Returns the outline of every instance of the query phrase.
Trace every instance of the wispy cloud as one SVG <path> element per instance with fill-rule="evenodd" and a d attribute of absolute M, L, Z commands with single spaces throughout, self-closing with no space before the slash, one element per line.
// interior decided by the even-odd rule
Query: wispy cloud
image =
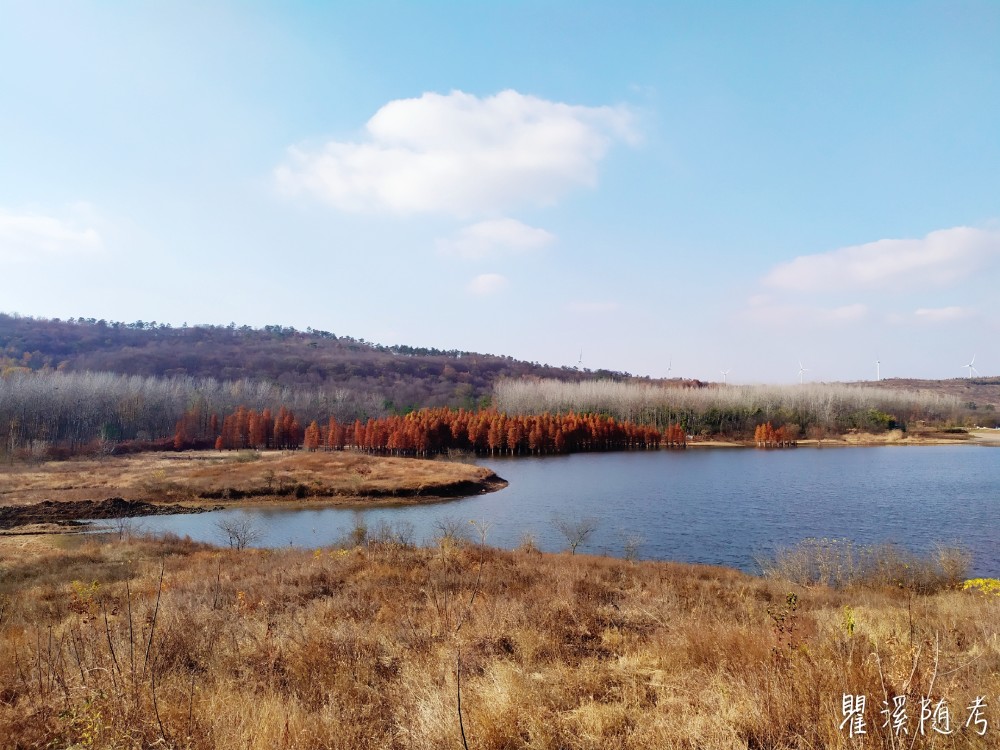
<path fill-rule="evenodd" d="M 478 259 L 500 255 L 529 252 L 543 248 L 549 245 L 555 240 L 555 236 L 546 230 L 530 226 L 511 218 L 503 218 L 483 221 L 460 229 L 450 237 L 438 240 L 438 249 L 442 254 L 470 259 Z"/>
<path fill-rule="evenodd" d="M 967 318 L 973 315 L 973 311 L 971 309 L 958 306 L 950 306 L 939 308 L 918 308 L 913 314 L 915 319 L 920 322 L 935 323 L 950 322 Z"/>
<path fill-rule="evenodd" d="M 869 314 L 869 307 L 862 303 L 856 303 L 832 307 L 828 307 L 790 303 L 774 299 L 767 295 L 755 295 L 748 300 L 748 306 L 740 315 L 741 319 L 757 323 L 795 327 L 822 325 L 833 326 L 851 324 L 864 320 Z"/>
<path fill-rule="evenodd" d="M 467 290 L 473 294 L 482 296 L 494 294 L 506 288 L 508 284 L 507 278 L 500 274 L 494 273 L 486 273 L 476 276 L 467 286 Z"/>
<path fill-rule="evenodd" d="M 80 225 L 74 221 L 36 213 L 16 213 L 0 209 L 0 261 L 22 262 L 41 261 L 78 256 L 89 256 L 101 251 L 103 244 L 100 234 L 92 227 Z"/>
<path fill-rule="evenodd" d="M 955 282 L 1000 259 L 1000 231 L 961 227 L 932 232 L 922 239 L 886 239 L 813 255 L 805 255 L 775 267 L 763 279 L 764 284 L 774 288 L 798 292 L 836 292 L 895 287 L 907 288 L 945 285 Z"/>
<path fill-rule="evenodd" d="M 593 107 L 568 105 L 509 90 L 483 98 L 456 90 L 448 94 L 426 93 L 418 98 L 394 100 L 381 107 L 366 124 L 364 138 L 358 142 L 330 141 L 318 150 L 290 147 L 287 160 L 274 171 L 278 185 L 288 192 L 310 194 L 345 212 L 382 211 L 402 215 L 429 213 L 457 216 L 494 215 L 516 207 L 552 205 L 571 188 L 596 186 L 598 164 L 614 141 L 636 141 L 631 114 L 626 107 Z"/>

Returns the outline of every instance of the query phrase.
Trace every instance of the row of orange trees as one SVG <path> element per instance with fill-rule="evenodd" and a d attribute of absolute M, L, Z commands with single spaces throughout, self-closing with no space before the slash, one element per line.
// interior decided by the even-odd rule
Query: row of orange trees
<path fill-rule="evenodd" d="M 297 449 L 303 445 L 306 434 L 293 412 L 283 407 L 275 414 L 268 408 L 260 412 L 240 406 L 236 411 L 220 419 L 216 413 L 208 414 L 197 409 L 188 410 L 176 425 L 173 443 L 175 449 L 214 447 L 218 449 Z"/>
<path fill-rule="evenodd" d="M 770 447 L 789 447 L 795 445 L 798 435 L 798 430 L 790 430 L 784 426 L 774 427 L 770 421 L 764 424 L 760 424 L 755 428 L 754 439 L 757 447 L 767 448 Z"/>
<path fill-rule="evenodd" d="M 177 450 L 213 446 L 217 449 L 352 449 L 378 453 L 425 456 L 456 449 L 484 454 L 531 455 L 593 451 L 630 450 L 686 446 L 685 433 L 679 425 L 669 425 L 664 431 L 598 414 L 575 414 L 508 415 L 493 409 L 472 411 L 443 408 L 424 409 L 406 414 L 341 424 L 331 417 L 324 425 L 315 420 L 303 428 L 292 411 L 282 408 L 275 414 L 266 409 L 260 412 L 242 407 L 222 418 L 191 410 L 177 423 L 173 445 Z"/>

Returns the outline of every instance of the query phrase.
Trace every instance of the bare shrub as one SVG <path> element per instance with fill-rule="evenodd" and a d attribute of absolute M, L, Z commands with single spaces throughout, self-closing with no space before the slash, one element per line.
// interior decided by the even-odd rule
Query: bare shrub
<path fill-rule="evenodd" d="M 369 539 L 369 529 L 363 514 L 355 513 L 353 520 L 353 525 L 346 535 L 343 546 L 348 547 L 361 547 L 368 543 Z"/>
<path fill-rule="evenodd" d="M 479 539 L 479 547 L 486 547 L 486 542 L 489 532 L 493 525 L 493 522 L 484 519 L 482 520 L 472 520 L 468 523 L 474 528 Z"/>
<path fill-rule="evenodd" d="M 971 554 L 966 550 L 957 546 L 935 545 L 934 556 L 934 566 L 950 589 L 959 586 L 967 577 L 971 568 Z"/>
<path fill-rule="evenodd" d="M 120 541 L 129 541 L 145 533 L 145 525 L 136 518 L 128 517 L 122 517 L 111 520 L 111 526 Z"/>
<path fill-rule="evenodd" d="M 382 518 L 370 535 L 371 540 L 379 544 L 388 544 L 410 549 L 415 543 L 415 527 L 412 522 L 403 520 L 391 523 Z"/>
<path fill-rule="evenodd" d="M 451 516 L 446 516 L 435 521 L 434 526 L 437 530 L 434 541 L 441 547 L 452 547 L 459 546 L 468 541 L 466 526 L 461 520 Z"/>
<path fill-rule="evenodd" d="M 637 533 L 623 534 L 623 556 L 625 560 L 631 561 L 635 561 L 639 559 L 639 550 L 646 540 L 643 535 Z"/>
<path fill-rule="evenodd" d="M 526 554 L 541 554 L 541 551 L 538 546 L 536 536 L 530 532 L 526 531 L 521 534 L 517 550 Z"/>
<path fill-rule="evenodd" d="M 834 588 L 895 586 L 916 593 L 927 594 L 958 586 L 967 575 L 971 559 L 968 552 L 956 547 L 937 546 L 931 554 L 920 556 L 892 543 L 858 545 L 849 540 L 827 539 L 806 539 L 793 546 L 779 549 L 772 559 L 757 560 L 766 577 L 787 580 L 803 585 L 826 585 Z"/>
<path fill-rule="evenodd" d="M 239 550 L 245 549 L 259 540 L 262 534 L 250 514 L 243 513 L 237 516 L 224 517 L 216 521 L 215 525 L 230 547 Z"/>

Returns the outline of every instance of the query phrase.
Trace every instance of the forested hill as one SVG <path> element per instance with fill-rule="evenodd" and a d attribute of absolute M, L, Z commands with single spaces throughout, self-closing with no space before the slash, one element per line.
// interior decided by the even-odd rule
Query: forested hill
<path fill-rule="evenodd" d="M 165 377 L 185 375 L 223 380 L 255 379 L 287 386 L 334 386 L 381 396 L 391 410 L 423 406 L 473 406 L 489 395 L 496 378 L 534 376 L 572 381 L 601 378 L 628 379 L 628 373 L 560 368 L 521 361 L 504 356 L 403 346 L 384 346 L 311 328 L 304 331 L 276 325 L 255 329 L 248 326 L 185 326 L 176 328 L 154 322 L 121 323 L 90 319 L 48 320 L 0 313 L 0 370 L 15 367 L 115 373 Z"/>

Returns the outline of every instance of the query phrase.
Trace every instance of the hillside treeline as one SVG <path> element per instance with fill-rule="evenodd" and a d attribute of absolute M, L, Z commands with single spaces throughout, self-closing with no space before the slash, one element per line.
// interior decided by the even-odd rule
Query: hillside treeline
<path fill-rule="evenodd" d="M 507 415 L 494 409 L 471 411 L 444 408 L 424 409 L 401 416 L 395 415 L 343 423 L 331 417 L 327 423 L 312 421 L 305 429 L 293 412 L 283 408 L 275 415 L 269 410 L 259 412 L 242 407 L 223 418 L 192 410 L 178 423 L 174 443 L 176 448 L 199 447 L 211 442 L 217 449 L 322 448 L 337 450 L 351 449 L 395 455 L 425 456 L 455 450 L 494 455 L 534 455 L 577 452 L 654 449 L 664 443 L 671 447 L 684 447 L 685 434 L 677 425 L 670 426 L 664 431 L 602 415 L 577 413 L 528 415 Z"/>
<path fill-rule="evenodd" d="M 708 388 L 683 388 L 632 382 L 624 383 L 605 381 L 569 383 L 550 380 L 506 379 L 498 382 L 494 390 L 494 407 L 509 414 L 557 412 L 597 413 L 661 429 L 670 424 L 680 424 L 688 434 L 721 435 L 748 440 L 754 438 L 757 426 L 769 422 L 810 438 L 853 431 L 880 432 L 924 421 L 930 423 L 960 423 L 965 413 L 964 406 L 958 398 L 931 393 L 839 384 L 813 384 L 782 386 L 728 386 Z"/>
<path fill-rule="evenodd" d="M 76 373 L 12 370 L 0 376 L 0 453 L 38 455 L 104 450 L 108 452 L 154 446 L 157 441 L 172 440 L 179 420 L 193 411 L 206 415 L 231 413 L 241 406 L 260 411 L 287 407 L 307 420 L 335 418 L 344 421 L 386 414 L 381 399 L 344 388 L 291 388 L 250 380 L 222 382 L 213 379 L 185 377 L 160 378 L 101 373 Z"/>
<path fill-rule="evenodd" d="M 492 409 L 473 411 L 443 407 L 419 410 L 403 415 L 388 414 L 376 398 L 344 389 L 295 389 L 249 380 L 227 382 L 186 377 L 156 378 L 100 373 L 35 372 L 15 370 L 0 376 L 0 454 L 28 456 L 65 456 L 83 453 L 109 453 L 156 449 L 286 449 L 347 448 L 400 455 L 427 455 L 455 449 L 480 453 L 533 454 L 660 447 L 661 442 L 682 445 L 685 437 L 678 426 L 662 429 L 601 415 L 571 413 L 508 416 Z"/>
<path fill-rule="evenodd" d="M 171 326 L 155 322 L 124 323 L 90 319 L 50 320 L 0 314 L 0 372 L 11 369 L 110 372 L 139 376 L 212 378 L 219 381 L 262 380 L 290 388 L 346 388 L 356 392 L 367 392 L 383 401 L 387 409 L 403 412 L 425 406 L 444 406 L 476 408 L 491 396 L 493 383 L 499 378 L 533 376 L 570 380 L 631 377 L 626 373 L 558 368 L 488 354 L 407 346 L 384 346 L 325 331 L 271 325 L 258 329 L 247 326 Z"/>

